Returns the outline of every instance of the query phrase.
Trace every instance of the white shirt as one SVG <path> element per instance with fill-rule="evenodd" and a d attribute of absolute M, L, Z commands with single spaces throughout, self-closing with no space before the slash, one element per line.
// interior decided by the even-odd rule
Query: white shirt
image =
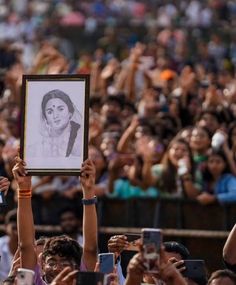
<path fill-rule="evenodd" d="M 7 278 L 9 272 L 11 267 L 12 259 L 13 261 L 13 256 L 10 251 L 9 246 L 9 236 L 6 235 L 0 238 L 0 253 L 1 257 L 0 266 L 0 283 Z"/>

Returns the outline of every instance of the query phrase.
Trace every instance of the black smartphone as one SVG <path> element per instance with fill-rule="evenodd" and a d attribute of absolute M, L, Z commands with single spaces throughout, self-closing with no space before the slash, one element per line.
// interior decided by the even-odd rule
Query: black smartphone
<path fill-rule="evenodd" d="M 78 272 L 77 275 L 76 281 L 76 285 L 97 285 L 104 284 L 104 274 L 100 272 Z"/>
<path fill-rule="evenodd" d="M 184 260 L 184 265 L 186 269 L 182 272 L 182 275 L 187 278 L 191 279 L 195 281 L 202 280 L 207 280 L 206 266 L 204 260 Z"/>
<path fill-rule="evenodd" d="M 100 253 L 102 254 L 98 254 L 99 266 L 99 271 L 105 274 L 108 274 L 113 272 L 115 263 L 115 258 L 114 253 Z"/>
<path fill-rule="evenodd" d="M 127 237 L 127 241 L 129 242 L 129 246 L 125 248 L 125 250 L 130 251 L 139 251 L 140 247 L 141 235 L 139 234 L 127 233 L 123 234 Z"/>
<path fill-rule="evenodd" d="M 145 265 L 147 269 L 146 272 L 149 273 L 158 273 L 159 269 L 160 256 L 160 252 L 162 241 L 162 231 L 159 229 L 145 228 L 143 229 L 142 230 L 142 245 L 143 249 L 142 250 L 143 256 L 146 261 L 145 260 Z"/>

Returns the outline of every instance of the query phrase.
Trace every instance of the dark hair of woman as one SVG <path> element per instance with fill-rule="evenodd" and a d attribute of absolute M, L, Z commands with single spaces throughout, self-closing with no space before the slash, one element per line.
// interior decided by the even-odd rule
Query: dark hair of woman
<path fill-rule="evenodd" d="M 214 149 L 210 149 L 208 152 L 208 158 L 213 155 L 216 155 L 222 158 L 225 163 L 225 167 L 222 174 L 229 173 L 231 173 L 230 167 L 226 156 L 223 150 L 221 149 L 218 150 Z M 209 182 L 213 180 L 213 176 L 212 175 L 209 171 L 207 167 L 206 168 L 203 172 L 203 177 L 204 181 Z"/>
<path fill-rule="evenodd" d="M 178 138 L 171 141 L 162 160 L 163 170 L 163 172 L 161 182 L 161 188 L 163 188 L 166 192 L 173 193 L 175 192 L 177 187 L 176 183 L 176 179 L 177 171 L 176 166 L 173 165 L 169 158 L 169 151 L 173 145 L 177 143 L 185 145 L 188 151 L 190 160 L 191 167 L 191 171 L 189 172 L 193 175 L 194 174 L 194 170 L 192 157 L 192 153 L 188 143 L 183 139 L 182 138 Z"/>
<path fill-rule="evenodd" d="M 47 102 L 51 99 L 57 98 L 62 100 L 68 107 L 69 112 L 72 114 L 74 113 L 74 109 L 73 104 L 70 98 L 67 94 L 62 91 L 58 89 L 55 89 L 50 91 L 44 95 L 41 106 L 42 108 L 42 112 L 45 119 L 46 119 L 46 115 L 45 111 Z"/>

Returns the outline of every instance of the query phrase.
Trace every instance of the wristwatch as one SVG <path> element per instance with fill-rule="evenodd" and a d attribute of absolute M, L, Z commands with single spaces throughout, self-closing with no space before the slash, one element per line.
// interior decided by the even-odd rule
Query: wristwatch
<path fill-rule="evenodd" d="M 97 198 L 95 195 L 93 198 L 89 199 L 84 199 L 83 197 L 82 202 L 82 204 L 85 205 L 92 205 L 97 203 Z"/>

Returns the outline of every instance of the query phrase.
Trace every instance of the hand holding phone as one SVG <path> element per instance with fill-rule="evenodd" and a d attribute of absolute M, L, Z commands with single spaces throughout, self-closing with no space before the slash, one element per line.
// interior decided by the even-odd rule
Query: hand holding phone
<path fill-rule="evenodd" d="M 115 253 L 117 256 L 120 255 L 121 252 L 126 249 L 126 248 L 129 244 L 128 240 L 127 242 L 127 237 L 124 235 L 115 235 L 110 238 L 108 242 L 108 248 L 109 252 Z"/>
<path fill-rule="evenodd" d="M 34 271 L 28 269 L 22 268 L 18 268 L 16 276 L 16 284 L 19 285 L 33 285 L 34 283 L 34 273 L 35 275 Z"/>
<path fill-rule="evenodd" d="M 143 256 L 145 260 L 145 265 L 147 269 L 146 272 L 151 273 L 158 273 L 159 271 L 160 256 L 160 252 L 162 241 L 162 231 L 159 229 L 153 229 L 145 228 L 143 229 L 142 230 L 142 244 L 143 248 L 142 250 Z"/>
<path fill-rule="evenodd" d="M 184 277 L 188 278 L 196 282 L 199 282 L 205 280 L 206 282 L 207 278 L 205 261 L 203 260 L 184 260 L 184 263 L 185 269 L 182 273 Z"/>

